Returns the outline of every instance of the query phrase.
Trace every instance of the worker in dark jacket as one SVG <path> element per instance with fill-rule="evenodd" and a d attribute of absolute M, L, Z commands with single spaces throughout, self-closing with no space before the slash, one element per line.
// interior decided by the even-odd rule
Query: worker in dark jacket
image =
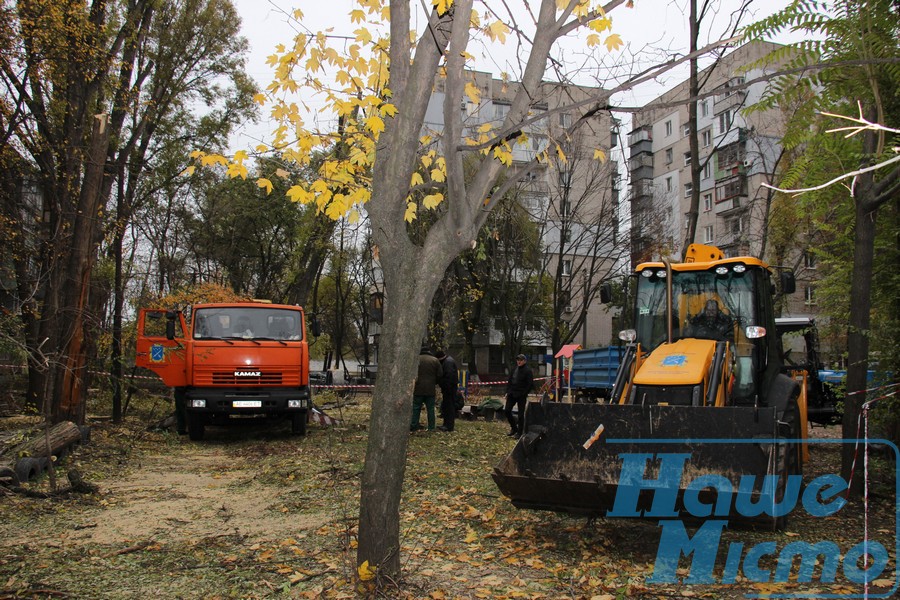
<path fill-rule="evenodd" d="M 527 397 L 533 387 L 533 373 L 526 363 L 526 358 L 523 353 L 516 356 L 516 366 L 511 373 L 507 384 L 505 408 L 504 412 L 510 425 L 511 429 L 507 435 L 518 438 L 522 435 Z M 518 418 L 512 413 L 513 406 L 517 406 Z"/>
<path fill-rule="evenodd" d="M 440 362 L 430 352 L 427 347 L 423 347 L 420 352 L 417 377 L 414 384 L 413 407 L 410 428 L 411 432 L 422 428 L 419 422 L 422 405 L 426 405 L 427 427 L 430 432 L 436 429 L 435 407 L 436 388 L 440 383 L 443 377 L 443 368 Z"/>
<path fill-rule="evenodd" d="M 442 365 L 443 370 L 443 374 L 440 385 L 442 395 L 441 412 L 443 423 L 438 429 L 442 431 L 451 432 L 454 430 L 456 413 L 456 399 L 458 384 L 458 369 L 455 360 L 450 356 L 446 354 L 443 350 L 439 350 L 435 356 Z"/>

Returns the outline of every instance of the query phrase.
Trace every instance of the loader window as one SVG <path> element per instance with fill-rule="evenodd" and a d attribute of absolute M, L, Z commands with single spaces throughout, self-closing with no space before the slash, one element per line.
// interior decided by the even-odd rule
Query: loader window
<path fill-rule="evenodd" d="M 715 303 L 723 323 L 728 322 L 731 329 L 725 337 L 736 345 L 747 342 L 742 331 L 748 326 L 757 324 L 753 276 L 748 272 L 736 272 L 729 270 L 722 275 L 712 271 L 673 271 L 672 291 L 673 336 L 713 337 L 690 326 L 703 316 L 705 309 Z M 637 340 L 644 347 L 651 350 L 667 339 L 666 281 L 663 270 L 654 270 L 652 275 L 638 277 L 636 301 L 636 324 Z"/>

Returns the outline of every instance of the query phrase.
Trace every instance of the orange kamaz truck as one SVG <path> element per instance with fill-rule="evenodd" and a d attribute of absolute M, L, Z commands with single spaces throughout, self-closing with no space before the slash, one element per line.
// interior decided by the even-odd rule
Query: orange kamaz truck
<path fill-rule="evenodd" d="M 309 353 L 304 314 L 302 307 L 254 301 L 247 302 L 195 304 L 184 310 L 144 309 L 139 312 L 136 364 L 157 373 L 166 385 L 174 388 L 179 431 L 186 430 L 191 440 L 203 440 L 206 425 L 223 425 L 234 419 L 260 417 L 282 417 L 290 420 L 293 434 L 304 435 L 312 405 L 312 393 L 309 383 Z"/>

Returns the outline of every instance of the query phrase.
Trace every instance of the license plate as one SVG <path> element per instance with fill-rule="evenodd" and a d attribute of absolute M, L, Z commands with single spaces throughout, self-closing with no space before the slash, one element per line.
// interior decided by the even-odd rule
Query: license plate
<path fill-rule="evenodd" d="M 237 400 L 233 401 L 233 408 L 259 408 L 262 406 L 262 402 L 259 400 Z"/>

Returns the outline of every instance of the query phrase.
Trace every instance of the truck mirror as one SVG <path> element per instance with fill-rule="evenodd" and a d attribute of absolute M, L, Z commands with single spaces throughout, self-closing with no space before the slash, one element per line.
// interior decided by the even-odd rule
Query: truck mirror
<path fill-rule="evenodd" d="M 612 298 L 612 292 L 611 285 L 607 282 L 605 282 L 600 285 L 599 292 L 600 302 L 603 304 L 607 304 L 611 302 Z"/>
<path fill-rule="evenodd" d="M 321 335 L 321 326 L 316 316 L 312 316 L 310 320 L 310 331 L 313 337 L 318 337 Z"/>
<path fill-rule="evenodd" d="M 796 290 L 796 283 L 793 271 L 780 271 L 781 279 L 781 289 L 783 294 L 793 294 Z"/>

